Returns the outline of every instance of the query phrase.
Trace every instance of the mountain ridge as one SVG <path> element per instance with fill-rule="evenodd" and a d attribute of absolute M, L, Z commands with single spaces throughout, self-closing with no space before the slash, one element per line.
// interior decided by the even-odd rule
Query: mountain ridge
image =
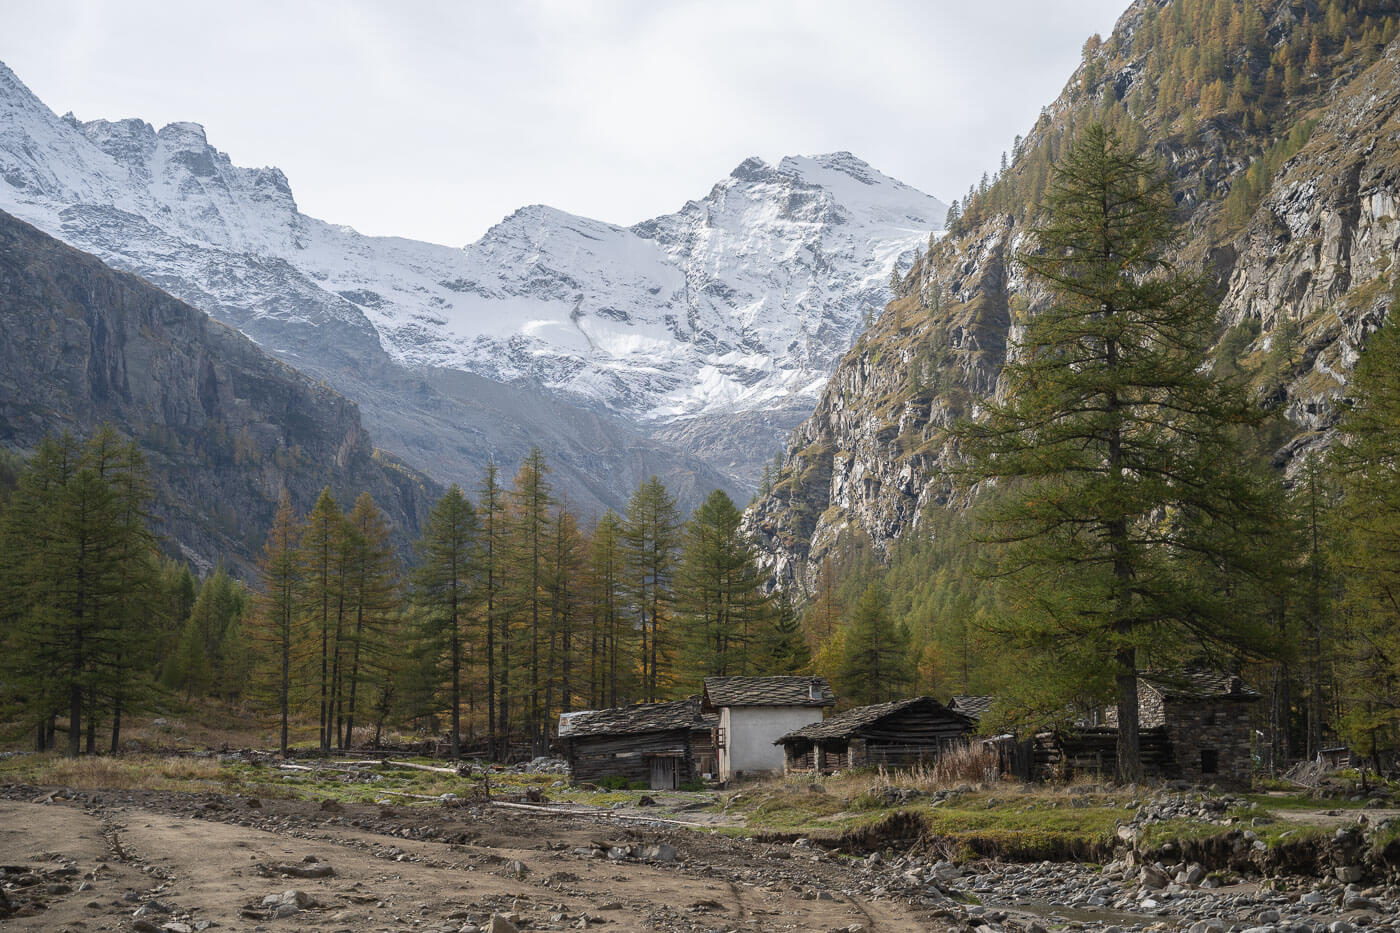
<path fill-rule="evenodd" d="M 322 488 L 329 485 L 345 507 L 367 491 L 387 517 L 397 549 L 408 554 L 441 487 L 374 447 L 353 403 L 257 348 L 247 337 L 133 275 L 116 270 L 0 210 L 0 382 L 0 445 L 18 452 L 34 448 L 44 436 L 66 430 L 85 436 L 106 423 L 138 443 L 150 464 L 158 529 L 177 552 L 205 573 L 221 562 L 250 580 L 283 488 L 299 511 L 308 512 Z"/>
<path fill-rule="evenodd" d="M 381 405 L 361 372 L 394 369 L 394 381 L 415 370 L 457 370 L 534 390 L 558 404 L 613 419 L 622 434 L 652 442 L 654 458 L 672 451 L 672 467 L 742 495 L 847 346 L 866 311 L 887 301 L 890 269 L 942 225 L 944 204 L 882 174 L 847 152 L 785 159 L 775 166 L 753 157 L 678 211 L 625 227 L 537 205 L 520 208 L 462 249 L 398 238 L 372 237 L 300 213 L 286 176 L 275 168 L 242 168 L 213 146 L 198 123 L 173 123 L 158 130 L 141 119 L 83 121 L 55 116 L 5 67 L 0 68 L 0 205 L 70 243 L 140 275 L 234 325 L 283 358 L 328 381 L 362 404 L 368 424 L 389 443 L 418 434 L 431 442 L 392 449 L 447 479 L 465 479 L 463 472 L 445 472 L 449 439 L 412 397 Z M 665 430 L 694 415 L 778 413 L 753 419 L 752 457 L 739 456 L 722 429 Z M 855 206 L 843 205 L 830 188 L 837 187 Z M 722 447 L 728 460 L 704 463 Z M 693 447 L 672 449 L 696 433 Z"/>

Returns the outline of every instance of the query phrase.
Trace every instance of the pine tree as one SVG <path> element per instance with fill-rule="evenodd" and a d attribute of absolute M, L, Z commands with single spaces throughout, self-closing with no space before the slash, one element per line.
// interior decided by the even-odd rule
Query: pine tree
<path fill-rule="evenodd" d="M 997 480 L 1005 489 L 985 511 L 985 540 L 995 546 L 993 573 L 1014 588 L 1026 610 L 1018 636 L 1049 651 L 1065 648 L 1065 690 L 1083 690 L 1086 672 L 1110 670 L 1118 705 L 1118 775 L 1123 781 L 1140 779 L 1137 686 L 1138 650 L 1149 637 L 1184 636 L 1241 644 L 1251 637 L 1225 595 L 1230 578 L 1251 572 L 1252 535 L 1266 535 L 1270 509 L 1244 465 L 1233 430 L 1255 416 L 1235 386 L 1214 381 L 1205 368 L 1205 341 L 1212 332 L 1213 308 L 1199 282 L 1172 269 L 1164 256 L 1175 235 L 1170 194 L 1161 172 L 1097 123 L 1088 127 L 1056 168 L 1036 251 L 1019 257 L 1031 275 L 1051 288 L 1053 303 L 1031 317 L 1004 371 L 1007 400 L 990 405 L 986 421 L 960 425 L 970 480 Z"/>
<path fill-rule="evenodd" d="M 417 596 L 424 613 L 425 633 L 434 660 L 446 665 L 449 679 L 450 755 L 453 759 L 460 757 L 461 714 L 464 656 L 470 637 L 467 628 L 479 589 L 479 525 L 474 508 L 457 485 L 453 484 L 433 507 L 419 544 L 421 562 L 417 572 Z"/>
<path fill-rule="evenodd" d="M 800 621 L 787 593 L 783 592 L 770 602 L 758 639 L 758 659 L 754 667 L 755 672 L 776 675 L 797 675 L 810 673 L 813 657 L 803 634 Z"/>
<path fill-rule="evenodd" d="M 213 692 L 226 699 L 241 693 L 246 672 L 246 658 L 242 656 L 240 629 L 247 611 L 247 596 L 241 585 L 231 578 L 221 564 L 200 587 L 182 628 L 176 663 L 166 670 L 162 681 L 167 688 L 181 691 L 188 698 Z"/>

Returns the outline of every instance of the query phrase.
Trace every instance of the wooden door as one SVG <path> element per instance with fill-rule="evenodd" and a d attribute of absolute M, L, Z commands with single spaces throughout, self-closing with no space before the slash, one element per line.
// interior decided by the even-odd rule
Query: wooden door
<path fill-rule="evenodd" d="M 651 759 L 650 782 L 650 788 L 654 790 L 674 790 L 678 788 L 677 773 L 677 758 L 658 757 Z"/>

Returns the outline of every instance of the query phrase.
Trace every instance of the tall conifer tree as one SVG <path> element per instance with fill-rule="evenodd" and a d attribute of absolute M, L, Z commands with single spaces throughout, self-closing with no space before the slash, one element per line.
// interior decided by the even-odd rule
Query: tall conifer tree
<path fill-rule="evenodd" d="M 293 510 L 289 495 L 284 488 L 259 564 L 261 588 L 252 640 L 263 661 L 270 664 L 270 676 L 280 724 L 280 751 L 285 756 L 288 749 L 294 666 L 302 647 L 302 629 L 299 610 L 300 591 L 302 582 L 298 545 L 303 529 Z"/>
<path fill-rule="evenodd" d="M 1253 537 L 1265 535 L 1270 509 L 1243 463 L 1233 430 L 1255 417 L 1241 391 L 1212 377 L 1203 363 L 1215 312 L 1200 281 L 1171 267 L 1166 255 L 1176 235 L 1170 194 L 1162 171 L 1127 148 L 1100 124 L 1089 125 L 1055 168 L 1035 251 L 1018 257 L 1032 277 L 1052 292 L 1050 305 L 1030 316 L 1004 370 L 1005 400 L 990 404 L 986 420 L 959 427 L 973 480 L 996 480 L 1006 487 L 985 512 L 986 538 L 998 547 L 994 573 L 1014 587 L 1024 608 L 1020 637 L 1052 651 L 1061 645 L 1101 672 L 1118 705 L 1118 773 L 1121 780 L 1140 779 L 1137 686 L 1138 652 L 1149 640 L 1185 634 L 1237 643 L 1247 638 L 1225 596 L 1230 575 L 1247 572 Z"/>
<path fill-rule="evenodd" d="M 479 554 L 479 526 L 475 510 L 457 485 L 453 484 L 433 508 L 420 543 L 421 564 L 418 570 L 418 594 L 425 613 L 427 632 L 438 659 L 447 665 L 449 679 L 450 755 L 455 759 L 460 756 L 462 689 L 465 654 L 471 636 L 466 627 L 475 610 L 474 602 L 478 594 Z"/>
<path fill-rule="evenodd" d="M 629 502 L 623 527 L 624 557 L 626 563 L 628 594 L 636 611 L 640 642 L 641 698 L 648 702 L 656 702 L 668 687 L 670 654 L 672 649 L 668 627 L 674 601 L 674 578 L 680 526 L 680 519 L 675 502 L 657 476 L 652 476 L 640 486 Z"/>

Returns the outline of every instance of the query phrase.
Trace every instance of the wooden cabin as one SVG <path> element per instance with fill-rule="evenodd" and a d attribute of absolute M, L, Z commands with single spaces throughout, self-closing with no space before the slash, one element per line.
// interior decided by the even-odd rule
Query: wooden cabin
<path fill-rule="evenodd" d="M 562 714 L 557 745 L 569 764 L 570 780 L 575 783 L 620 776 L 630 781 L 645 781 L 654 790 L 676 789 L 686 783 L 707 775 L 714 767 L 714 735 L 719 717 L 701 714 L 698 696 L 686 700 Z"/>
<path fill-rule="evenodd" d="M 774 742 L 783 747 L 785 770 L 824 773 L 849 768 L 879 765 L 903 767 L 934 760 L 947 748 L 963 744 L 975 725 L 970 717 L 950 709 L 931 697 L 918 697 L 852 709 L 786 734 Z"/>

